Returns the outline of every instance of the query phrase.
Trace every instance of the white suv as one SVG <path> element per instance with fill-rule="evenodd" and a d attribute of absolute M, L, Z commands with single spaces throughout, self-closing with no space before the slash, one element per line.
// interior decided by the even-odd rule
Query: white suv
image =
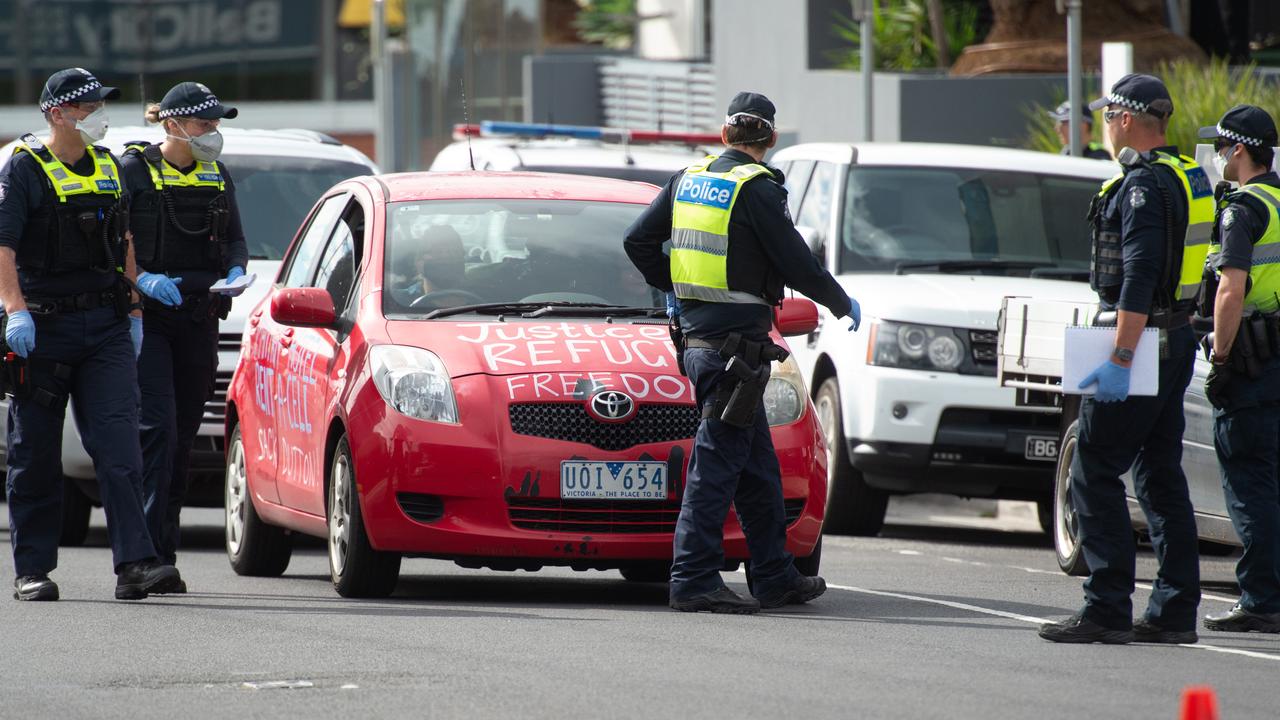
<path fill-rule="evenodd" d="M 247 273 L 257 273 L 257 283 L 234 301 L 228 319 L 221 321 L 215 394 L 207 406 L 190 458 L 188 505 L 222 507 L 223 500 L 225 393 L 237 359 L 247 314 L 265 297 L 278 271 L 281 259 L 302 221 L 317 200 L 331 186 L 347 178 L 379 172 L 375 164 L 362 153 L 326 135 L 306 130 L 250 130 L 223 126 L 225 145 L 222 156 L 233 179 L 250 257 Z M 92 462 L 85 451 L 71 412 L 67 412 L 64 426 L 62 456 L 65 492 L 62 545 L 79 545 L 87 532 L 91 504 L 98 504 L 99 495 Z M 160 142 L 165 135 L 158 127 L 112 127 L 101 144 L 119 155 L 128 141 Z M 17 140 L 0 148 L 0 165 L 8 161 L 17 144 Z M 0 458 L 5 454 L 7 437 L 0 431 Z M 8 398 L 0 398 L 0 411 L 7 413 Z"/>
<path fill-rule="evenodd" d="M 1101 182 L 1119 171 L 1115 163 L 1024 151 L 947 144 L 803 144 L 780 150 L 769 160 L 786 172 L 790 212 L 815 253 L 861 306 L 865 320 L 856 334 L 824 310 L 819 330 L 792 347 L 813 396 L 831 455 L 827 531 L 873 535 L 882 527 L 889 494 L 926 492 L 1039 501 L 1042 526 L 1052 528 L 1052 490 L 1060 420 L 1056 414 L 1017 408 L 1013 391 L 996 384 L 997 317 L 1004 295 L 1090 302 L 1095 298 L 1088 285 L 1089 240 L 1085 214 Z"/>

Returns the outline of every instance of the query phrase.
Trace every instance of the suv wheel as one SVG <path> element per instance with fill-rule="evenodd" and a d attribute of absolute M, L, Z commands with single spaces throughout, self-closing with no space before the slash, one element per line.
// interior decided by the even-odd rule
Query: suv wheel
<path fill-rule="evenodd" d="M 1070 468 L 1077 450 L 1078 438 L 1078 421 L 1073 421 L 1066 431 L 1059 447 L 1059 454 L 1056 471 L 1053 506 L 1053 535 L 1055 552 L 1060 569 L 1069 575 L 1078 576 L 1088 575 L 1089 571 L 1081 548 L 1078 542 L 1078 522 L 1071 495 Z"/>
<path fill-rule="evenodd" d="M 823 381 L 815 397 L 815 406 L 828 451 L 828 493 L 824 532 L 831 534 L 847 534 L 861 536 L 874 536 L 882 530 L 888 501 L 888 492 L 868 486 L 861 472 L 853 468 L 849 460 L 847 446 L 843 431 L 839 382 L 833 377 Z"/>

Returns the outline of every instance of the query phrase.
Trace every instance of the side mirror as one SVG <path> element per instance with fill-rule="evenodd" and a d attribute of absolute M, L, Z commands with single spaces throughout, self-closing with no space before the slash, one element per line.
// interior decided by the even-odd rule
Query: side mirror
<path fill-rule="evenodd" d="M 275 321 L 288 326 L 333 328 L 336 324 L 336 310 L 331 297 L 325 289 L 310 287 L 278 288 L 271 297 L 270 315 Z"/>
<path fill-rule="evenodd" d="M 819 324 L 819 314 L 817 306 L 811 301 L 805 298 L 788 297 L 783 299 L 781 307 L 775 310 L 775 323 L 781 335 L 786 336 L 796 336 L 807 335 L 815 331 Z"/>
<path fill-rule="evenodd" d="M 825 244 L 818 229 L 808 226 L 801 225 L 796 227 L 797 232 L 800 234 L 812 254 L 817 257 L 820 263 L 825 267 L 826 261 Z"/>

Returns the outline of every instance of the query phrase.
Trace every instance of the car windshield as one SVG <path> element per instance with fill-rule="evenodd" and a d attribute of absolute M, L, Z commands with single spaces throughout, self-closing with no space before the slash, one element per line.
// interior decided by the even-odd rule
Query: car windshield
<path fill-rule="evenodd" d="M 254 259 L 279 260 L 283 257 L 298 228 L 319 197 L 332 186 L 348 178 L 371 173 L 370 169 L 361 164 L 337 160 L 258 155 L 235 155 L 225 158 L 236 189 L 236 198 L 250 255 Z"/>
<path fill-rule="evenodd" d="M 536 303 L 613 305 L 631 307 L 655 307 L 662 303 L 660 295 L 650 287 L 624 254 L 621 242 L 627 228 L 646 207 L 640 204 L 557 200 L 487 200 L 395 202 L 388 209 L 388 232 L 385 256 L 383 306 L 386 314 L 424 314 L 445 308 L 496 303 Z"/>
<path fill-rule="evenodd" d="M 842 272 L 921 271 L 1036 274 L 1087 272 L 1089 263 L 1089 234 L 1085 216 L 1101 182 L 1091 179 L 1040 175 L 1036 173 L 945 168 L 854 167 L 850 172 L 845 190 L 839 266 Z"/>

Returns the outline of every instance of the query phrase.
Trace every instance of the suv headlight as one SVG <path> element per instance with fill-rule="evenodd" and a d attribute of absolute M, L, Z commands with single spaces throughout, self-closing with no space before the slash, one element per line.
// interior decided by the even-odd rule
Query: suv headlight
<path fill-rule="evenodd" d="M 912 369 L 956 372 L 966 357 L 966 347 L 961 331 L 952 328 L 885 321 L 878 321 L 872 324 L 872 337 L 868 347 L 868 364 L 879 366 Z"/>
<path fill-rule="evenodd" d="M 450 378 L 444 364 L 436 354 L 421 348 L 395 345 L 377 345 L 370 349 L 369 358 L 374 384 L 385 401 L 397 411 L 411 417 L 436 422 L 458 424 L 458 412 Z"/>
<path fill-rule="evenodd" d="M 794 422 L 800 418 L 804 411 L 806 394 L 803 380 L 797 364 L 792 357 L 780 362 L 773 362 L 771 366 L 771 375 L 765 389 L 762 401 L 764 405 L 769 426 L 777 426 Z"/>

